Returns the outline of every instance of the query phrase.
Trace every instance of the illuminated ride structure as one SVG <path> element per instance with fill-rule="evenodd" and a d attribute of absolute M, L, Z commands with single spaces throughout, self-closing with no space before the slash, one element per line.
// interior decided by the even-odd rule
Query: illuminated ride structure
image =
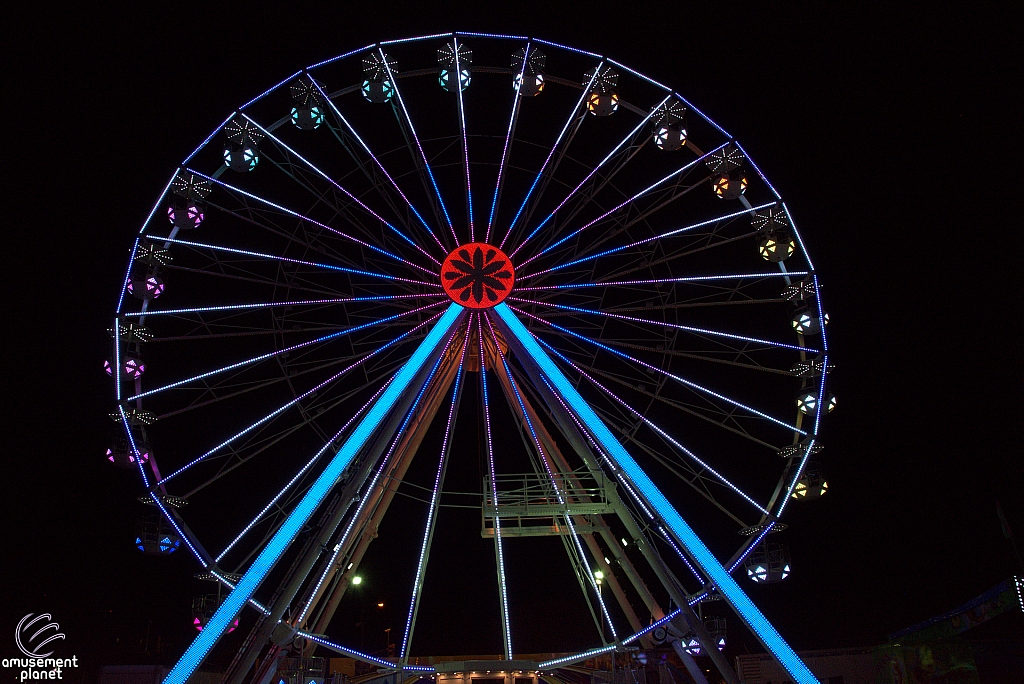
<path fill-rule="evenodd" d="M 706 681 L 693 656 L 709 657 L 728 683 L 738 679 L 719 650 L 725 641 L 725 616 L 697 617 L 728 605 L 798 683 L 817 681 L 745 593 L 790 574 L 788 548 L 768 541 L 789 502 L 819 498 L 828 487 L 817 462 L 821 419 L 836 403 L 825 382 L 830 367 L 818 278 L 788 208 L 739 143 L 676 92 L 606 57 L 533 38 L 455 33 L 374 44 L 304 69 L 237 109 L 176 169 L 134 242 L 111 333 L 118 433 L 106 455 L 117 466 L 138 470 L 155 517 L 139 527 L 138 548 L 158 556 L 181 550 L 199 561 L 199 575 L 222 586 L 195 610 L 199 633 L 165 681 L 184 683 L 227 630 L 247 631 L 224 684 L 266 680 L 279 657 L 320 648 L 419 676 L 437 672 L 410 657 L 435 531 L 449 504 L 450 462 L 472 450 L 479 470 L 477 497 L 485 543 L 493 545 L 501 657 L 522 670 L 545 671 L 614 651 L 670 642 L 697 682 Z M 407 482 L 410 465 L 435 418 L 444 433 L 428 451 L 430 481 L 420 489 L 409 606 L 393 660 L 362 653 L 329 637 L 330 625 L 390 504 Z M 523 561 L 561 563 L 530 546 L 560 540 L 594 625 L 572 625 L 591 649 L 526 665 L 514 659 L 516 641 L 531 625 L 514 617 L 529 609 L 541 620 L 558 618 L 508 589 Z M 478 438 L 456 422 L 480 425 Z"/>

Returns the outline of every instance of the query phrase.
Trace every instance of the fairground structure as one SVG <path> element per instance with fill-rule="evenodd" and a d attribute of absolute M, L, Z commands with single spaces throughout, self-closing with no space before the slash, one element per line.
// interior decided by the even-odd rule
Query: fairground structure
<path fill-rule="evenodd" d="M 442 676 L 411 656 L 435 529 L 453 495 L 471 497 L 492 552 L 502 670 L 538 673 L 617 651 L 670 643 L 696 682 L 707 681 L 694 657 L 709 658 L 729 684 L 738 677 L 723 655 L 726 605 L 797 683 L 817 681 L 741 587 L 782 581 L 792 572 L 788 548 L 776 540 L 787 505 L 821 497 L 829 486 L 818 463 L 822 420 L 837 404 L 825 381 L 831 368 L 817 274 L 789 208 L 740 143 L 677 92 L 608 57 L 530 37 L 453 33 L 374 43 L 299 71 L 239 107 L 175 170 L 134 242 L 111 329 L 116 432 L 106 458 L 140 475 L 151 515 L 140 522 L 135 544 L 149 554 L 191 553 L 217 590 L 194 603 L 196 638 L 164 681 L 183 684 L 229 630 L 247 630 L 224 684 L 265 681 L 280 655 L 324 649 L 412 675 Z M 434 419 L 444 422 L 442 446 L 430 450 L 432 481 L 416 490 L 423 503 L 407 614 L 393 658 L 362 653 L 329 637 L 330 625 L 348 590 L 359 582 L 360 564 Z M 592 623 L 574 625 L 594 647 L 540 662 L 516 660 L 516 637 L 530 628 L 511 616 L 531 600 L 507 590 L 525 555 L 531 562 L 569 562 Z M 482 474 L 475 493 L 444 488 L 464 435 L 455 422 L 464 414 L 484 427 L 477 449 Z M 528 546 L 536 537 L 560 538 L 566 559 L 533 557 Z"/>

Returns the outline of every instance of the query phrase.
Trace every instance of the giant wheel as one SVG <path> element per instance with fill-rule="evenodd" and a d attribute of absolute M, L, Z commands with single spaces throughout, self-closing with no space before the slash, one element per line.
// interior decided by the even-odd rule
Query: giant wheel
<path fill-rule="evenodd" d="M 235 683 L 290 642 L 324 647 L 391 667 L 434 672 L 409 660 L 420 602 L 460 416 L 483 425 L 479 490 L 483 536 L 492 539 L 503 658 L 513 660 L 517 632 L 506 575 L 532 537 L 558 537 L 594 622 L 584 630 L 595 648 L 535 665 L 550 668 L 655 638 L 674 642 L 684 660 L 703 650 L 730 681 L 734 676 L 691 606 L 724 599 L 798 682 L 814 680 L 732 577 L 770 583 L 791 570 L 780 545 L 767 542 L 790 501 L 820 496 L 827 486 L 808 461 L 820 448 L 821 417 L 836 403 L 825 384 L 829 363 L 817 276 L 788 208 L 740 144 L 678 93 L 606 57 L 533 38 L 456 33 L 377 43 L 304 69 L 239 108 L 176 169 L 134 243 L 111 332 L 119 434 L 107 455 L 113 463 L 138 470 L 156 515 L 135 540 L 148 553 L 190 552 L 227 596 L 203 616 L 200 634 L 167 680 L 182 683 L 245 609 L 251 630 L 227 677 Z M 423 501 L 408 615 L 394 660 L 371 657 L 324 636 L 373 535 L 436 413 L 445 430 Z M 515 429 L 492 431 L 498 410 Z"/>

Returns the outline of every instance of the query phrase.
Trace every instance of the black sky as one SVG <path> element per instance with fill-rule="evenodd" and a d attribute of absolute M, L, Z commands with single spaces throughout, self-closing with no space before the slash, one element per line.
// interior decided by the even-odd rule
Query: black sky
<path fill-rule="evenodd" d="M 14 654 L 5 634 L 26 611 L 49 611 L 65 625 L 69 646 L 91 661 L 138 658 L 110 640 L 129 638 L 149 623 L 181 652 L 190 633 L 169 624 L 186 616 L 194 587 L 189 560 L 143 558 L 128 545 L 137 511 L 134 485 L 101 459 L 112 400 L 100 364 L 108 352 L 106 329 L 131 240 L 174 167 L 236 106 L 304 66 L 377 40 L 456 29 L 530 34 L 608 55 L 674 87 L 740 139 L 793 208 L 824 282 L 841 407 L 828 426 L 830 493 L 816 505 L 793 509 L 786 541 L 793 549 L 794 577 L 777 586 L 751 588 L 752 596 L 796 648 L 876 644 L 888 633 L 953 607 L 1014 573 L 1023 574 L 995 516 L 997 498 L 1016 532 L 1024 534 L 1021 449 L 1020 262 L 1019 99 L 1009 69 L 1016 58 L 1009 7 L 864 8 L 855 3 L 768 8 L 762 3 L 498 4 L 382 5 L 310 1 L 269 10 L 243 2 L 213 6 L 113 4 L 100 8 L 21 7 L 4 29 L 3 241 L 6 363 L 3 419 L 0 655 Z"/>

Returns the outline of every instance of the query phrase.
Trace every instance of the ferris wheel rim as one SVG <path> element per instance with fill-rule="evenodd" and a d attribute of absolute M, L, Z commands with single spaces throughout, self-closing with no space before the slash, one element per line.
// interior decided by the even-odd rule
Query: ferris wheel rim
<path fill-rule="evenodd" d="M 362 48 L 313 65 L 304 70 L 298 72 L 249 101 L 230 116 L 205 140 L 203 144 L 192 153 L 175 172 L 153 209 L 140 231 L 140 237 L 136 239 L 132 252 L 132 256 L 129 262 L 129 273 L 130 271 L 132 262 L 135 258 L 135 253 L 139 246 L 139 238 L 151 238 L 158 242 L 163 242 L 167 244 L 186 244 L 189 242 L 178 239 L 175 235 L 177 228 L 173 230 L 171 235 L 164 237 L 148 235 L 145 232 L 150 222 L 160 206 L 164 201 L 173 182 L 183 170 L 196 174 L 220 185 L 224 185 L 218 181 L 216 177 L 206 176 L 191 169 L 188 164 L 202 149 L 206 147 L 221 130 L 238 115 L 240 115 L 255 123 L 243 110 L 249 107 L 276 90 L 293 80 L 298 76 L 304 74 L 308 74 L 312 70 L 357 54 L 376 48 L 383 54 L 383 45 L 394 45 L 408 42 L 438 38 L 451 38 L 457 45 L 458 37 L 462 36 L 479 37 L 487 37 L 533 41 L 543 44 L 582 53 L 595 57 L 600 58 L 603 63 L 606 58 L 600 56 L 593 53 L 589 53 L 538 39 L 521 37 L 503 36 L 488 36 L 484 34 L 463 33 L 455 32 L 456 33 L 438 34 L 394 41 L 386 41 L 374 44 L 366 48 Z M 668 92 L 666 99 L 675 96 L 685 103 L 691 110 L 696 112 L 707 121 L 706 122 L 728 137 L 724 130 L 704 115 L 687 101 L 672 90 L 649 78 L 613 60 L 607 59 L 608 62 L 615 65 L 652 84 L 659 87 L 663 90 Z M 130 273 L 126 277 L 121 289 L 120 297 L 116 311 L 115 330 L 117 330 L 122 317 L 129 318 L 134 317 L 139 319 L 140 323 L 144 321 L 147 315 L 155 315 L 161 312 L 147 313 L 148 301 L 143 303 L 143 309 L 141 313 L 137 314 L 128 313 L 124 314 L 122 311 L 122 307 L 125 297 L 126 291 L 130 284 Z M 778 515 L 773 516 L 767 510 L 762 508 L 766 517 L 762 519 L 759 524 L 763 524 L 767 523 L 767 528 L 762 531 L 758 535 L 750 537 L 751 540 L 757 540 L 752 543 L 747 543 L 736 553 L 741 555 L 739 559 L 733 562 L 730 571 L 735 569 L 743 558 L 741 553 L 745 548 L 750 549 L 769 532 L 777 519 Z M 795 225 L 791 225 L 793 232 L 800 244 L 801 251 L 808 263 L 808 267 L 806 271 L 799 271 L 797 272 L 808 277 L 813 278 L 816 292 L 820 292 L 817 283 L 817 276 L 814 272 L 814 268 L 806 251 L 803 245 L 803 240 Z M 814 416 L 814 423 L 813 432 L 810 436 L 812 437 L 810 444 L 804 451 L 796 472 L 799 474 L 812 450 L 814 446 L 821 415 L 820 409 Z M 782 201 L 782 199 L 756 166 L 751 158 L 743 151 L 742 153 L 754 168 L 756 174 L 760 177 L 775 196 L 777 202 L 768 203 L 757 207 L 758 209 L 779 203 L 785 211 L 785 205 Z M 828 367 L 827 344 L 825 337 L 826 333 L 825 330 L 824 321 L 819 321 L 823 349 L 821 351 L 824 355 L 824 365 Z M 172 523 L 174 522 L 174 517 L 160 503 L 159 497 L 155 496 L 155 491 L 150 492 L 154 494 L 153 499 Z M 120 409 L 123 423 L 126 431 L 130 437 L 132 433 L 128 418 L 127 418 L 123 409 Z M 824 403 L 824 374 L 823 372 L 821 385 L 817 404 L 821 407 Z M 115 334 L 115 351 L 116 363 L 115 367 L 119 369 L 120 365 L 120 358 L 118 357 L 119 341 L 119 335 Z M 789 500 L 789 496 L 792 492 L 792 486 L 790 486 L 782 500 L 779 512 L 781 515 L 781 509 L 785 507 Z M 440 191 L 435 182 L 434 186 L 438 193 L 438 198 L 446 218 L 448 213 L 443 200 L 440 195 Z M 527 273 L 520 277 L 517 274 L 517 280 L 523 279 L 524 280 L 532 277 L 541 275 L 541 273 Z M 470 163 L 467 150 L 465 161 L 467 184 L 470 171 L 469 167 Z M 447 223 L 452 233 L 452 235 L 458 242 L 459 238 L 455 233 L 455 229 L 449 217 Z M 176 475 L 178 473 L 174 473 L 164 478 L 157 480 L 155 486 L 160 485 Z M 127 398 L 140 400 L 145 396 L 149 396 L 149 393 L 138 393 Z M 465 121 L 463 117 L 462 138 L 464 150 L 466 145 Z M 630 637 L 630 640 L 634 640 L 650 631 L 650 629 L 646 629 Z M 460 114 L 464 117 L 461 113 L 462 89 L 456 88 L 456 92 L 460 105 Z M 731 139 L 716 149 L 720 149 L 729 144 L 734 144 L 741 150 L 743 149 Z M 511 236 L 515 223 L 515 219 L 509 227 L 505 239 Z M 140 460 L 138 467 L 145 481 L 146 479 L 145 471 Z M 118 400 L 121 400 L 121 391 L 120 382 L 118 381 L 117 385 Z M 808 432 L 797 427 L 796 432 L 808 437 Z M 527 239 L 520 243 L 516 250 L 517 251 L 532 237 L 532 233 Z M 430 165 L 427 161 L 425 153 L 423 153 L 423 157 L 429 174 L 430 169 Z M 397 86 L 397 78 L 395 88 L 397 97 L 402 98 L 401 93 Z M 543 252 L 519 265 L 524 265 L 532 260 L 541 256 Z M 514 104 L 513 111 L 519 102 L 519 98 L 513 97 Z M 736 213 L 753 213 L 754 209 L 749 209 Z M 434 261 L 438 261 L 421 249 L 420 251 Z M 429 271 L 429 269 L 423 266 L 414 266 L 424 271 Z M 327 96 L 327 101 L 334 107 L 333 99 Z M 420 281 L 411 284 L 422 285 L 426 285 L 430 284 Z M 193 552 L 202 560 L 198 551 L 193 548 Z M 820 299 L 818 303 L 819 313 L 819 319 L 821 318 L 820 307 Z M 181 384 L 189 383 L 189 380 L 182 380 Z M 189 542 L 187 536 L 182 536 L 188 544 Z M 269 130 L 259 127 L 265 132 L 269 134 Z M 435 306 L 444 302 L 438 302 L 429 306 Z M 391 74 L 390 67 L 386 67 L 390 76 Z M 770 274 L 756 274 L 763 277 Z M 793 485 L 795 485 L 796 478 L 794 476 L 793 481 Z M 472 241 L 473 233 L 470 232 L 470 237 Z M 458 58 L 456 55 L 456 66 L 458 63 Z M 586 92 L 586 87 L 583 87 L 584 93 Z M 544 666 L 551 666 L 550 662 Z M 580 183 L 581 186 L 587 179 Z M 501 163 L 504 164 L 504 156 Z M 194 242 L 191 246 L 197 246 Z M 409 297 L 417 296 L 409 294 Z M 167 315 L 170 312 L 162 312 Z M 782 479 L 785 480 L 785 472 Z M 403 110 L 406 105 L 402 104 Z M 590 82 L 593 83 L 593 76 Z M 541 174 L 537 174 L 539 179 Z M 325 228 L 329 227 L 321 224 Z M 513 257 L 516 252 L 512 252 Z M 417 141 L 417 146 L 419 145 L 419 141 Z M 422 153 L 422 147 L 419 151 Z M 488 233 L 490 228 L 488 224 Z M 408 119 L 408 111 L 406 115 Z M 409 121 L 411 127 L 411 119 Z M 597 171 L 596 167 L 593 171 Z M 440 246 L 440 242 L 436 243 Z M 151 489 L 147 484 L 147 488 Z M 387 66 L 386 59 L 385 66 Z M 472 218 L 470 222 L 472 224 Z"/>

